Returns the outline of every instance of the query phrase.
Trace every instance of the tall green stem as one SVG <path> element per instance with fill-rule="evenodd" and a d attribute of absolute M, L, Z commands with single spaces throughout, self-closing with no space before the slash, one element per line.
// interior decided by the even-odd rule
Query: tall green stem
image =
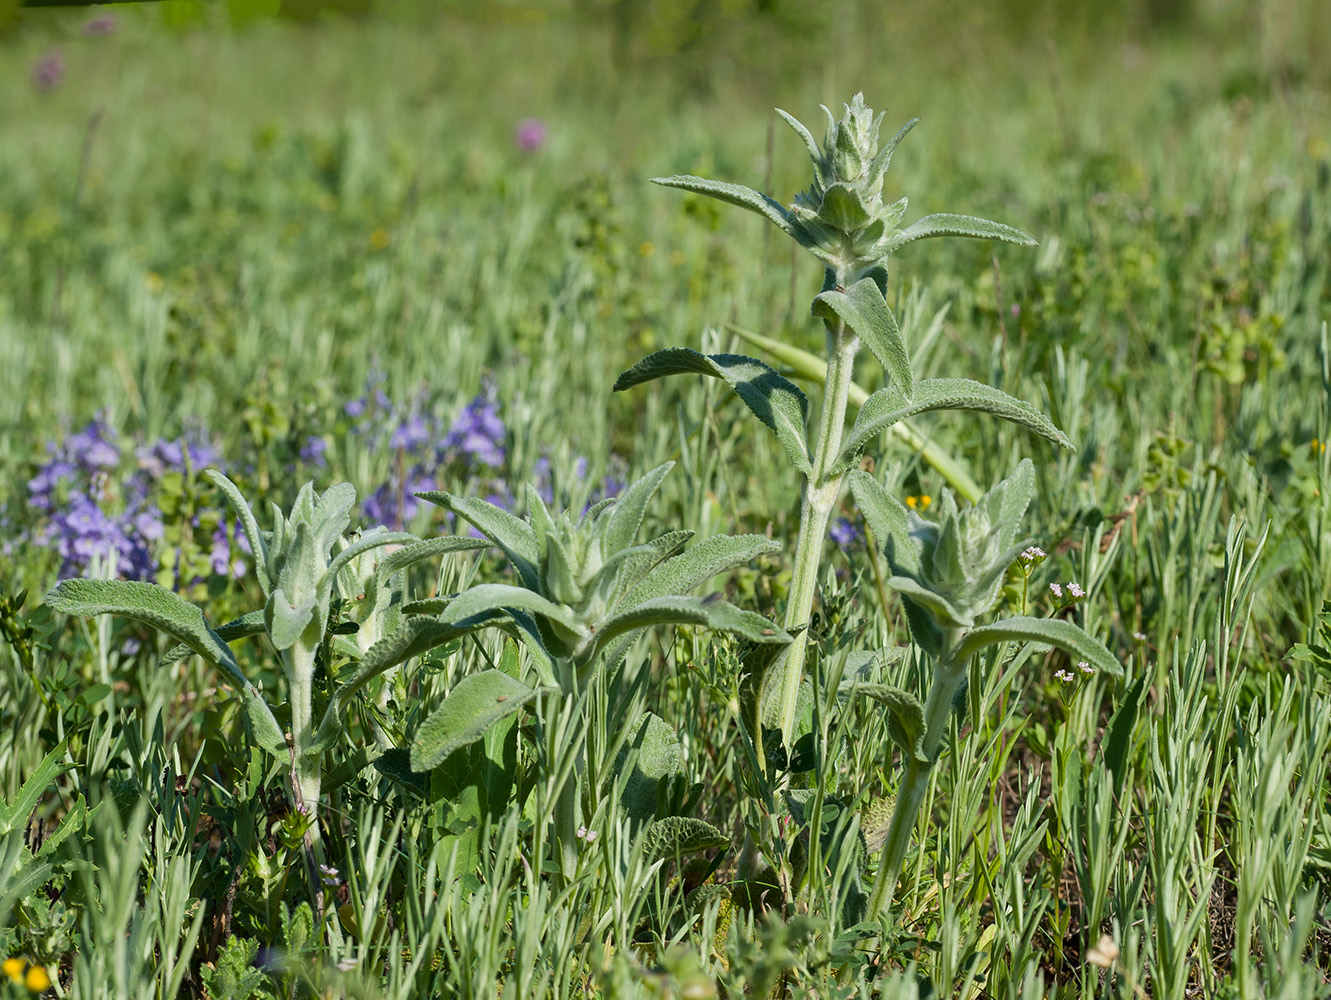
<path fill-rule="evenodd" d="M 805 477 L 800 527 L 784 625 L 787 630 L 799 630 L 791 644 L 785 661 L 780 691 L 779 720 L 783 743 L 788 747 L 793 743 L 795 719 L 799 688 L 802 679 L 808 643 L 807 627 L 816 590 L 824 539 L 844 474 L 828 475 L 839 457 L 855 357 L 859 344 L 858 337 L 838 321 L 827 333 L 828 366 L 822 409 L 811 474 Z"/>
<path fill-rule="evenodd" d="M 555 800 L 553 822 L 554 853 L 563 883 L 567 885 L 575 878 L 578 859 L 576 837 L 580 792 L 585 763 L 585 744 L 579 741 L 573 768 L 562 784 Z M 547 718 L 545 722 L 547 768 L 553 773 L 560 755 L 556 722 L 566 694 L 579 691 L 575 665 L 570 659 L 556 664 L 562 690 L 547 699 Z M 576 707 L 581 712 L 580 702 Z"/>
<path fill-rule="evenodd" d="M 966 676 L 966 661 L 957 659 L 953 654 L 962 636 L 962 630 L 948 630 L 943 639 L 943 652 L 936 664 L 933 681 L 925 708 L 925 734 L 921 745 L 922 756 L 909 755 L 880 859 L 879 871 L 868 906 L 868 919 L 873 920 L 891 906 L 919 810 L 928 790 L 930 779 L 949 725 L 954 698 Z"/>
<path fill-rule="evenodd" d="M 321 785 L 321 754 L 310 754 L 306 751 L 313 744 L 316 734 L 313 713 L 313 686 L 316 660 L 320 636 L 316 633 L 312 642 L 306 642 L 305 637 L 283 652 L 290 692 L 292 753 L 292 783 L 301 805 L 310 810 L 316 810 L 319 804 Z M 317 821 L 312 827 L 317 838 Z"/>

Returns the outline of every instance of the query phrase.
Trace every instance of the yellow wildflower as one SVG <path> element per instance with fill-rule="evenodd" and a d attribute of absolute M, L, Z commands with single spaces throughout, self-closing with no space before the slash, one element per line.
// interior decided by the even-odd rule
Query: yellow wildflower
<path fill-rule="evenodd" d="M 23 971 L 26 965 L 25 961 L 19 958 L 9 958 L 3 962 L 2 968 L 4 973 L 12 980 L 16 982 L 22 982 L 23 978 Z"/>
<path fill-rule="evenodd" d="M 51 988 L 52 982 L 45 968 L 35 965 L 28 969 L 25 979 L 25 984 L 28 990 L 35 993 L 41 993 Z"/>
<path fill-rule="evenodd" d="M 917 496 L 907 496 L 906 501 L 907 506 L 913 510 L 923 511 L 928 509 L 932 501 L 931 495 L 919 495 Z"/>
<path fill-rule="evenodd" d="M 391 234 L 384 227 L 379 227 L 372 232 L 370 238 L 371 247 L 375 250 L 382 250 L 388 247 L 391 242 Z"/>

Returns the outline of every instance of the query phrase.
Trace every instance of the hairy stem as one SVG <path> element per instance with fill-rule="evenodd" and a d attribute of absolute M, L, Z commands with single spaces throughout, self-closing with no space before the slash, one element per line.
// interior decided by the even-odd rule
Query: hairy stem
<path fill-rule="evenodd" d="M 943 651 L 935 667 L 934 677 L 925 707 L 925 733 L 921 748 L 922 757 L 909 754 L 880 858 L 879 869 L 868 907 L 868 920 L 875 920 L 890 909 L 920 807 L 923 801 L 948 728 L 954 699 L 966 676 L 966 662 L 956 660 L 953 655 L 963 630 L 948 630 L 943 639 Z"/>
<path fill-rule="evenodd" d="M 318 641 L 317 635 L 314 642 L 299 641 L 283 653 L 290 693 L 291 713 L 292 784 L 298 805 L 309 810 L 318 810 L 321 785 L 321 755 L 312 755 L 306 752 L 315 740 L 316 730 L 313 714 L 313 687 Z M 312 827 L 317 838 L 317 821 Z"/>
<path fill-rule="evenodd" d="M 787 748 L 793 744 L 796 708 L 808 645 L 807 627 L 817 586 L 823 543 L 843 478 L 842 474 L 828 476 L 828 470 L 835 465 L 839 456 L 855 356 L 859 345 L 857 336 L 839 321 L 827 331 L 828 366 L 821 418 L 812 466 L 812 474 L 806 477 L 800 524 L 784 626 L 789 630 L 801 629 L 791 643 L 784 665 L 780 691 L 779 720 L 783 743 Z"/>

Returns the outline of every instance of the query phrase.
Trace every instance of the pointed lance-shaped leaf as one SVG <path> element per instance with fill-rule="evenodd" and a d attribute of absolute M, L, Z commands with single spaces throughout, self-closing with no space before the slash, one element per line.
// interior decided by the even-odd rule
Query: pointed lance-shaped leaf
<path fill-rule="evenodd" d="M 459 497 L 443 491 L 429 491 L 414 494 L 419 498 L 445 508 L 467 520 L 503 551 L 515 568 L 524 586 L 531 588 L 540 588 L 540 550 L 536 534 L 530 525 L 505 510 L 480 499 Z"/>
<path fill-rule="evenodd" d="M 674 175 L 669 177 L 653 178 L 654 183 L 712 197 L 749 210 L 761 215 L 793 237 L 795 233 L 791 226 L 788 211 L 780 203 L 768 196 L 743 185 L 712 180 L 690 175 Z"/>
<path fill-rule="evenodd" d="M 856 468 L 849 473 L 849 484 L 852 495 L 879 545 L 888 549 L 894 566 L 907 573 L 918 573 L 919 567 L 916 548 L 910 537 L 910 525 L 907 508 L 895 497 L 888 493 L 873 476 Z"/>
<path fill-rule="evenodd" d="M 814 166 L 816 172 L 821 174 L 822 162 L 822 154 L 816 141 L 806 127 L 797 119 L 780 108 L 774 110 L 783 119 L 802 141 Z"/>
<path fill-rule="evenodd" d="M 442 704 L 420 727 L 412 743 L 410 764 L 413 770 L 422 771 L 436 766 L 456 750 L 480 739 L 491 725 L 518 712 L 541 692 L 541 688 L 531 688 L 497 669 L 490 669 L 464 678 L 449 691 Z"/>
<path fill-rule="evenodd" d="M 420 541 L 416 536 L 405 532 L 381 531 L 372 531 L 365 534 L 341 551 L 332 559 L 319 584 L 320 600 L 326 599 L 331 592 L 333 584 L 339 571 L 360 555 L 375 548 L 391 545 L 409 546 Z"/>
<path fill-rule="evenodd" d="M 260 747 L 274 754 L 282 753 L 286 746 L 284 734 L 258 690 L 242 673 L 229 647 L 208 626 L 201 610 L 171 591 L 154 584 L 140 582 L 72 579 L 61 582 L 46 596 L 45 603 L 55 610 L 68 614 L 88 616 L 112 614 L 138 621 L 165 632 L 215 666 L 223 670 L 241 693 L 253 737 Z"/>
<path fill-rule="evenodd" d="M 550 620 L 579 635 L 586 631 L 569 609 L 525 588 L 501 584 L 481 584 L 458 595 L 448 607 L 448 614 L 458 623 L 464 622 L 476 615 L 488 612 L 512 609 L 520 609 Z"/>
<path fill-rule="evenodd" d="M 965 628 L 972 624 L 973 618 L 959 609 L 945 597 L 936 593 L 911 577 L 893 576 L 886 581 L 886 585 L 917 604 L 929 614 L 939 626 L 950 628 Z"/>
<path fill-rule="evenodd" d="M 655 598 L 614 616 L 599 629 L 598 642 L 604 643 L 620 635 L 643 628 L 661 624 L 698 625 L 739 636 L 752 642 L 782 644 L 790 641 L 789 635 L 772 622 L 758 614 L 738 609 L 715 595 L 706 597 L 670 596 Z"/>
<path fill-rule="evenodd" d="M 313 506 L 311 521 L 316 530 L 315 541 L 317 551 L 322 555 L 330 552 L 349 527 L 351 512 L 355 504 L 356 490 L 350 483 L 338 483 L 331 486 L 318 497 Z"/>
<path fill-rule="evenodd" d="M 309 626 L 315 624 L 322 628 L 323 623 L 318 621 L 319 605 L 314 595 L 293 604 L 282 588 L 278 587 L 271 594 L 265 608 L 265 620 L 270 639 L 278 650 L 286 650 L 295 645 Z"/>
<path fill-rule="evenodd" d="M 985 384 L 967 379 L 932 379 L 916 382 L 909 400 L 896 385 L 872 393 L 861 408 L 843 449 L 839 468 L 847 468 L 854 463 L 867 442 L 879 433 L 906 418 L 919 413 L 936 410 L 967 410 L 987 413 L 1020 425 L 1069 450 L 1076 450 L 1071 442 L 1051 421 L 1032 405 Z"/>
<path fill-rule="evenodd" d="M 801 390 L 770 367 L 756 359 L 730 354 L 705 355 L 687 348 L 670 348 L 653 353 L 621 374 L 614 385 L 614 391 L 622 391 L 642 383 L 670 375 L 693 373 L 725 379 L 753 413 L 776 434 L 798 470 L 808 475 L 812 472 L 805 434 L 809 402 Z"/>
<path fill-rule="evenodd" d="M 616 554 L 631 547 L 639 529 L 648 503 L 659 488 L 664 478 L 673 468 L 674 462 L 668 462 L 650 471 L 627 488 L 609 511 L 609 520 L 602 542 L 602 557 L 607 560 Z"/>
<path fill-rule="evenodd" d="M 405 618 L 394 632 L 373 644 L 358 661 L 356 672 L 339 687 L 338 700 L 344 704 L 367 682 L 385 671 L 478 629 L 486 626 L 487 622 L 475 620 L 460 625 L 431 618 Z"/>
<path fill-rule="evenodd" d="M 887 173 L 895 148 L 921 119 L 916 117 L 907 122 L 879 151 L 869 168 L 867 182 L 872 185 Z"/>
<path fill-rule="evenodd" d="M 267 547 L 265 539 L 250 506 L 234 483 L 219 471 L 209 469 L 203 474 L 223 491 L 240 521 L 250 545 L 254 558 L 255 571 L 265 598 L 269 595 L 270 585 L 267 569 Z"/>
<path fill-rule="evenodd" d="M 68 736 L 47 754 L 38 766 L 22 784 L 12 803 L 0 798 L 0 836 L 5 836 L 21 826 L 26 826 L 41 797 L 56 778 L 76 766 L 74 762 L 60 759 L 66 756 L 69 740 Z"/>
<path fill-rule="evenodd" d="M 645 576 L 639 584 L 626 595 L 625 602 L 640 603 L 653 598 L 686 594 L 719 574 L 748 563 L 757 556 L 781 551 L 780 543 L 762 536 L 749 534 L 737 536 L 718 535 L 705 539 L 684 552 L 659 564 Z"/>
<path fill-rule="evenodd" d="M 214 631 L 218 638 L 227 643 L 267 632 L 264 609 L 259 609 L 248 613 L 235 620 L 219 625 Z M 195 653 L 188 645 L 181 643 L 173 647 L 164 654 L 157 664 L 159 668 L 171 665 Z"/>
<path fill-rule="evenodd" d="M 924 217 L 894 234 L 887 242 L 882 252 L 883 256 L 890 255 L 902 247 L 919 239 L 926 238 L 954 236 L 996 240 L 1023 246 L 1037 246 L 1037 241 L 1027 234 L 1012 227 L 980 218 L 962 215 L 942 213 Z"/>
<path fill-rule="evenodd" d="M 1060 619 L 1016 617 L 972 629 L 963 636 L 954 654 L 959 662 L 964 662 L 985 646 L 1007 641 L 1042 643 L 1059 648 L 1075 659 L 1085 662 L 1094 669 L 1117 677 L 1123 675 L 1123 667 L 1110 651 L 1099 641 L 1071 622 Z"/>
<path fill-rule="evenodd" d="M 413 564 L 440 555 L 463 551 L 473 551 L 485 548 L 490 544 L 490 540 L 456 536 L 442 536 L 424 540 L 416 540 L 389 554 L 381 560 L 377 571 L 381 580 L 389 579 L 397 572 Z"/>
<path fill-rule="evenodd" d="M 819 220 L 829 226 L 844 233 L 854 233 L 867 227 L 873 219 L 863 195 L 857 186 L 846 183 L 836 182 L 827 187 L 818 211 Z"/>
<path fill-rule="evenodd" d="M 870 349 L 883 366 L 897 388 L 908 401 L 912 396 L 913 377 L 909 355 L 895 319 L 874 279 L 866 276 L 844 291 L 833 289 L 822 293 L 813 300 L 812 315 L 829 323 L 839 320 L 849 326 Z"/>

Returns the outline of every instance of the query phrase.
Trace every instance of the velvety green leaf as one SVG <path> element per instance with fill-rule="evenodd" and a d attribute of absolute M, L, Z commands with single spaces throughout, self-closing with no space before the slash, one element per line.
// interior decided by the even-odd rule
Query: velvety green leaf
<path fill-rule="evenodd" d="M 391 668 L 482 627 L 484 623 L 475 621 L 462 625 L 431 618 L 413 617 L 404 619 L 396 631 L 373 644 L 360 659 L 355 672 L 339 689 L 338 696 L 343 703 L 369 680 Z"/>
<path fill-rule="evenodd" d="M 861 697 L 874 700 L 884 705 L 889 711 L 888 724 L 889 735 L 905 755 L 925 760 L 920 749 L 926 729 L 923 705 L 917 696 L 900 688 L 882 684 L 855 684 L 843 687 L 839 694 L 846 698 Z"/>
<path fill-rule="evenodd" d="M 415 494 L 419 498 L 443 507 L 457 514 L 470 523 L 502 550 L 513 565 L 525 587 L 538 589 L 540 585 L 540 549 L 535 531 L 527 523 L 496 506 L 480 499 L 459 497 L 443 491 L 430 491 Z"/>
<path fill-rule="evenodd" d="M 266 608 L 266 623 L 270 639 L 278 650 L 286 650 L 295 645 L 313 622 L 322 629 L 323 623 L 316 621 L 320 609 L 314 596 L 294 604 L 290 602 L 282 588 L 278 587 L 270 595 Z"/>
<path fill-rule="evenodd" d="M 818 213 L 820 220 L 830 226 L 843 232 L 852 232 L 862 229 L 870 223 L 872 217 L 857 187 L 837 181 L 827 186 Z"/>
<path fill-rule="evenodd" d="M 717 181 L 689 175 L 674 175 L 669 177 L 653 178 L 654 183 L 712 197 L 749 210 L 761 215 L 789 234 L 794 235 L 789 220 L 789 213 L 780 203 L 766 195 L 740 184 Z"/>
<path fill-rule="evenodd" d="M 25 826 L 41 797 L 58 776 L 74 767 L 75 763 L 62 760 L 66 755 L 68 746 L 68 736 L 48 753 L 22 784 L 12 803 L 0 799 L 0 837 L 18 828 Z"/>
<path fill-rule="evenodd" d="M 909 356 L 895 319 L 874 279 L 866 276 L 844 291 L 833 289 L 822 293 L 813 300 L 812 315 L 831 323 L 840 319 L 858 335 L 880 362 L 904 398 L 908 401 L 912 395 L 913 377 Z"/>
<path fill-rule="evenodd" d="M 643 849 L 645 857 L 652 859 L 668 859 L 730 845 L 729 837 L 711 824 L 693 817 L 669 816 L 652 822 L 645 833 Z"/>
<path fill-rule="evenodd" d="M 1075 624 L 1061 619 L 1016 617 L 972 629 L 961 640 L 956 654 L 959 659 L 964 661 L 986 646 L 1006 641 L 1035 642 L 1056 647 L 1068 653 L 1073 659 L 1086 662 L 1094 669 L 1117 677 L 1123 674 L 1122 665 L 1104 645 Z"/>
<path fill-rule="evenodd" d="M 266 632 L 265 613 L 264 609 L 258 609 L 230 622 L 219 625 L 214 631 L 217 637 L 227 643 Z M 195 653 L 187 645 L 178 644 L 167 651 L 158 662 L 158 668 L 168 666 Z"/>
<path fill-rule="evenodd" d="M 936 410 L 967 410 L 988 413 L 1022 426 L 1069 450 L 1075 450 L 1068 438 L 1033 406 L 986 384 L 964 379 L 931 379 L 916 382 L 909 400 L 896 385 L 875 392 L 865 401 L 843 448 L 840 468 L 847 468 L 855 462 L 866 443 L 874 436 L 905 418 L 922 412 Z"/>
<path fill-rule="evenodd" d="M 953 236 L 998 240 L 1023 246 L 1037 246 L 1037 242 L 1030 236 L 1012 227 L 976 217 L 943 213 L 926 216 L 894 234 L 887 244 L 884 255 L 890 254 L 910 243 L 922 238 Z"/>
<path fill-rule="evenodd" d="M 254 739 L 259 746 L 273 753 L 281 753 L 285 747 L 285 736 L 255 686 L 244 677 L 229 648 L 208 626 L 201 611 L 174 593 L 154 584 L 131 581 L 114 581 L 71 579 L 62 582 L 46 596 L 45 604 L 62 613 L 90 616 L 109 613 L 142 622 L 167 633 L 212 664 L 222 669 L 241 692 Z"/>
<path fill-rule="evenodd" d="M 242 525 L 254 556 L 253 561 L 255 571 L 265 598 L 267 597 L 270 589 L 270 582 L 267 571 L 267 545 L 250 506 L 234 483 L 220 472 L 210 469 L 204 473 L 207 478 L 221 489 L 226 496 Z"/>
<path fill-rule="evenodd" d="M 895 563 L 906 572 L 913 573 L 919 569 L 916 549 L 910 538 L 910 525 L 907 508 L 895 497 L 888 493 L 873 476 L 856 468 L 848 474 L 850 490 L 878 544 L 888 550 Z"/>
<path fill-rule="evenodd" d="M 499 584 L 481 584 L 457 596 L 448 607 L 448 613 L 455 622 L 462 622 L 478 614 L 512 608 L 524 610 L 558 623 L 571 631 L 579 634 L 583 631 L 581 625 L 569 609 L 525 588 Z"/>
<path fill-rule="evenodd" d="M 466 677 L 449 691 L 442 704 L 420 727 L 411 747 L 411 766 L 414 771 L 423 771 L 435 766 L 459 748 L 479 740 L 491 725 L 518 712 L 540 692 L 540 688 L 532 688 L 498 670 L 491 669 Z"/>
<path fill-rule="evenodd" d="M 675 374 L 695 373 L 721 378 L 728 382 L 753 413 L 776 434 L 798 470 L 807 474 L 812 472 L 805 435 L 809 402 L 801 390 L 770 367 L 755 359 L 733 354 L 705 355 L 687 348 L 671 348 L 653 353 L 621 374 L 614 385 L 614 391 L 621 391 L 651 380 Z"/>
<path fill-rule="evenodd" d="M 806 127 L 797 119 L 783 110 L 777 108 L 776 112 L 801 139 L 815 167 L 819 166 L 821 162 L 821 152 L 817 143 Z"/>
<path fill-rule="evenodd" d="M 921 120 L 917 117 L 910 120 L 886 143 L 880 149 L 868 171 L 867 182 L 872 185 L 887 172 L 895 149 L 900 142 L 913 128 Z"/>
<path fill-rule="evenodd" d="M 424 544 L 415 536 L 409 533 L 379 530 L 366 533 L 337 554 L 330 562 L 324 576 L 325 585 L 321 580 L 321 590 L 326 586 L 331 593 L 332 582 L 340 570 L 363 553 L 372 549 L 390 545 L 409 546 L 413 544 Z"/>
<path fill-rule="evenodd" d="M 681 554 L 661 563 L 651 570 L 625 598 L 626 602 L 640 602 L 659 597 L 686 594 L 719 574 L 748 563 L 758 556 L 781 551 L 780 543 L 759 535 L 744 535 L 736 536 L 718 535 L 703 540 Z"/>
<path fill-rule="evenodd" d="M 705 626 L 713 630 L 737 635 L 752 642 L 782 644 L 790 641 L 789 635 L 774 623 L 758 614 L 741 610 L 726 602 L 716 594 L 704 598 L 681 596 L 658 597 L 642 603 L 630 610 L 616 615 L 603 625 L 600 631 L 600 641 L 605 642 L 619 635 L 642 628 L 664 624 Z"/>
<path fill-rule="evenodd" d="M 674 462 L 668 462 L 652 470 L 628 487 L 609 510 L 609 522 L 602 537 L 602 557 L 607 560 L 614 555 L 632 547 L 643 518 L 647 505 L 659 488 L 662 481 L 674 466 Z"/>
<path fill-rule="evenodd" d="M 655 815 L 659 782 L 682 772 L 682 749 L 675 731 L 660 718 L 647 712 L 637 723 L 617 757 L 613 769 L 615 776 L 625 775 L 621 803 L 627 814 L 635 820 L 649 820 Z"/>
<path fill-rule="evenodd" d="M 349 528 L 351 512 L 355 504 L 356 492 L 352 485 L 344 482 L 332 485 L 315 499 L 310 522 L 314 530 L 313 540 L 317 551 L 322 555 L 331 552 Z"/>
<path fill-rule="evenodd" d="M 948 627 L 968 627 L 973 620 L 945 598 L 935 593 L 911 578 L 894 576 L 885 581 L 888 587 L 909 598 L 927 610 L 940 625 Z"/>
<path fill-rule="evenodd" d="M 417 540 L 385 556 L 379 563 L 378 574 L 381 580 L 386 580 L 399 571 L 413 564 L 442 555 L 463 551 L 474 551 L 488 547 L 491 543 L 486 539 L 455 536 L 441 536 L 430 539 Z"/>

